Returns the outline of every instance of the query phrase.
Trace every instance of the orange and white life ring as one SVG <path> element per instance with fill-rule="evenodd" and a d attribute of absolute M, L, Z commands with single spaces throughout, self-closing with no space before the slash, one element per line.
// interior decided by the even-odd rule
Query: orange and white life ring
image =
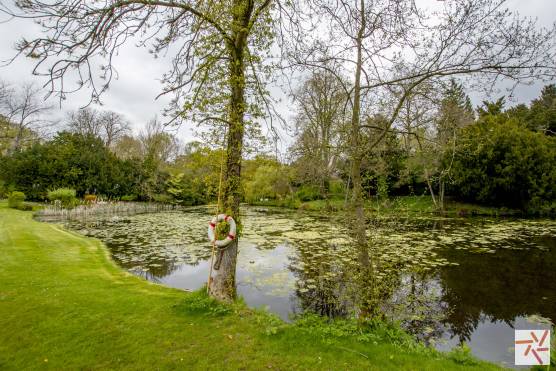
<path fill-rule="evenodd" d="M 208 229 L 208 236 L 210 241 L 215 244 L 216 247 L 223 248 L 230 244 L 236 237 L 236 224 L 233 218 L 225 214 L 219 214 L 213 218 L 209 224 Z M 215 231 L 217 223 L 223 221 L 227 222 L 230 226 L 228 234 L 224 239 L 220 240 L 216 240 L 216 235 Z"/>

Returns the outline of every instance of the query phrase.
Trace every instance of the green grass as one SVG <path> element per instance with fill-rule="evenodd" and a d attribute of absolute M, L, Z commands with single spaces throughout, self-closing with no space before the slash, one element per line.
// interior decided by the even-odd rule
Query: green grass
<path fill-rule="evenodd" d="M 286 325 L 274 318 L 249 309 L 240 303 L 229 306 L 217 303 L 199 293 L 188 293 L 150 283 L 127 273 L 114 264 L 103 245 L 97 240 L 85 238 L 54 225 L 33 221 L 31 213 L 6 208 L 5 203 L 0 203 L 0 360 L 0 370 L 42 369 L 257 369 L 328 369 L 403 370 L 497 369 L 491 364 L 464 361 L 416 346 L 409 350 L 402 346 L 383 341 L 363 342 L 351 336 L 334 337 L 334 333 L 325 332 L 323 337 L 298 325 Z"/>
<path fill-rule="evenodd" d="M 406 196 L 396 197 L 386 201 L 377 201 L 371 202 L 371 206 L 375 211 L 399 213 L 407 212 L 412 213 L 433 213 L 437 212 L 430 196 L 424 195 L 420 196 Z M 463 216 L 498 216 L 521 215 L 520 211 L 511 209 L 485 206 L 460 202 L 449 200 L 445 200 L 444 214 L 452 216 L 456 215 Z"/>
<path fill-rule="evenodd" d="M 378 213 L 386 215 L 391 214 L 415 214 L 422 213 L 429 214 L 437 212 L 430 196 L 426 195 L 420 196 L 405 196 L 393 197 L 387 200 L 371 199 L 365 201 L 365 207 L 368 212 L 373 213 Z M 451 216 L 471 216 L 475 215 L 482 216 L 498 216 L 521 215 L 520 211 L 503 208 L 491 207 L 447 200 L 445 203 L 445 209 L 444 214 Z M 262 206 L 276 206 L 313 211 L 340 211 L 345 209 L 346 205 L 344 198 L 334 198 L 327 201 L 323 200 L 318 200 L 303 202 L 296 200 L 270 200 L 263 202 L 252 203 L 253 205 Z"/>

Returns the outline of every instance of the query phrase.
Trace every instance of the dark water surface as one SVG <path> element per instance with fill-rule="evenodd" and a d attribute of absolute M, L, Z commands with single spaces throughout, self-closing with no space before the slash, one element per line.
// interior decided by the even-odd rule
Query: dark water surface
<path fill-rule="evenodd" d="M 379 258 L 396 268 L 386 273 L 391 280 L 392 293 L 383 308 L 389 316 L 401 321 L 405 328 L 439 349 L 446 350 L 465 342 L 477 357 L 513 367 L 513 353 L 514 329 L 550 328 L 550 321 L 556 321 L 556 221 L 549 220 L 482 219 L 427 217 L 381 219 L 373 222 L 369 236 Z M 279 209 L 260 209 L 248 207 L 243 210 L 244 231 L 240 243 L 237 272 L 238 292 L 251 307 L 265 307 L 287 320 L 293 315 L 308 310 L 327 315 L 348 315 L 354 312 L 349 273 L 357 258 L 350 245 L 346 223 L 338 217 Z M 133 273 L 152 281 L 176 288 L 196 290 L 206 283 L 211 249 L 206 236 L 206 229 L 210 214 L 206 208 L 192 208 L 187 211 L 118 216 L 64 222 L 68 227 L 88 236 L 97 237 L 107 244 L 116 262 Z"/>

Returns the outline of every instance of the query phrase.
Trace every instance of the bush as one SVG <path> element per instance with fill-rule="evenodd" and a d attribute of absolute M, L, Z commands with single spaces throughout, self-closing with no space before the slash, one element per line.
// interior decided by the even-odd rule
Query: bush
<path fill-rule="evenodd" d="M 471 350 L 468 345 L 464 343 L 459 347 L 452 349 L 448 354 L 448 358 L 454 361 L 455 363 L 463 365 L 477 365 L 478 361 L 474 357 L 471 352 Z"/>
<path fill-rule="evenodd" d="M 22 211 L 31 211 L 33 210 L 33 206 L 31 204 L 27 203 L 22 203 L 15 208 Z"/>
<path fill-rule="evenodd" d="M 167 194 L 154 194 L 152 197 L 152 198 L 154 202 L 163 203 L 167 203 L 169 204 L 173 202 L 173 197 Z"/>
<path fill-rule="evenodd" d="M 59 188 L 48 192 L 47 198 L 51 201 L 60 201 L 63 208 L 72 208 L 76 205 L 78 201 L 76 197 L 76 192 L 74 189 L 66 188 Z"/>
<path fill-rule="evenodd" d="M 3 180 L 0 180 L 0 199 L 4 198 L 8 196 L 9 196 L 9 190 L 6 184 Z"/>
<path fill-rule="evenodd" d="M 170 197 L 170 202 L 175 204 L 184 205 L 197 205 L 205 202 L 205 198 L 203 194 L 205 191 L 200 187 L 200 183 L 182 173 L 174 174 L 167 180 L 166 185 L 167 186 L 166 191 Z M 169 202 L 167 201 L 159 201 L 162 202 Z"/>
<path fill-rule="evenodd" d="M 484 117 L 478 122 L 465 128 L 462 132 L 453 161 L 451 178 L 453 179 L 452 192 L 465 201 L 501 207 L 518 208 L 533 213 L 549 213 L 556 200 L 556 144 L 556 139 L 524 128 L 514 121 L 499 115 Z M 453 159 L 449 155 L 445 162 L 451 163 Z"/>
<path fill-rule="evenodd" d="M 84 201 L 87 203 L 95 203 L 97 201 L 97 197 L 96 195 L 88 194 L 84 196 Z"/>
<path fill-rule="evenodd" d="M 226 315 L 232 312 L 231 306 L 225 304 L 220 302 L 213 298 L 208 296 L 206 292 L 206 287 L 197 291 L 191 293 L 185 296 L 183 303 L 183 308 L 186 312 L 203 314 L 207 316 L 221 316 Z"/>
<path fill-rule="evenodd" d="M 339 179 L 334 179 L 330 181 L 329 186 L 329 193 L 331 197 L 340 197 L 345 195 L 345 185 L 343 181 Z"/>
<path fill-rule="evenodd" d="M 303 185 L 297 190 L 296 195 L 297 198 L 302 201 L 311 201 L 323 198 L 321 193 L 318 187 L 313 185 Z"/>
<path fill-rule="evenodd" d="M 20 209 L 18 208 L 23 207 L 23 204 L 26 197 L 24 193 L 18 191 L 14 191 L 9 194 L 8 199 L 8 206 L 11 208 Z"/>
<path fill-rule="evenodd" d="M 138 197 L 135 195 L 125 195 L 121 197 L 121 201 L 131 202 L 132 201 L 136 201 Z"/>

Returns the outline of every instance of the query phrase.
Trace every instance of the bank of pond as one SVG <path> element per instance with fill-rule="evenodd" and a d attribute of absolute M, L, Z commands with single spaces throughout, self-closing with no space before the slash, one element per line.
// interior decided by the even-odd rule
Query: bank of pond
<path fill-rule="evenodd" d="M 513 347 L 514 329 L 551 328 L 556 317 L 556 220 L 539 219 L 451 217 L 420 214 L 405 218 L 395 215 L 372 218 L 368 237 L 375 257 L 391 269 L 377 273 L 391 284 L 390 293 L 381 308 L 387 318 L 400 324 L 402 328 L 429 346 L 445 351 L 468 346 L 475 357 L 511 367 L 514 361 Z M 242 227 L 237 270 L 238 292 L 248 306 L 267 310 L 288 321 L 310 312 L 333 318 L 350 318 L 356 314 L 356 285 L 351 274 L 357 261 L 350 239 L 346 221 L 340 213 L 320 213 L 279 208 L 245 206 L 242 210 Z M 50 222 L 58 223 L 85 236 L 96 237 L 105 243 L 115 261 L 133 274 L 166 286 L 188 290 L 198 290 L 206 283 L 211 249 L 206 236 L 206 228 L 213 210 L 205 206 L 143 214 L 97 215 L 70 219 L 42 218 Z"/>

